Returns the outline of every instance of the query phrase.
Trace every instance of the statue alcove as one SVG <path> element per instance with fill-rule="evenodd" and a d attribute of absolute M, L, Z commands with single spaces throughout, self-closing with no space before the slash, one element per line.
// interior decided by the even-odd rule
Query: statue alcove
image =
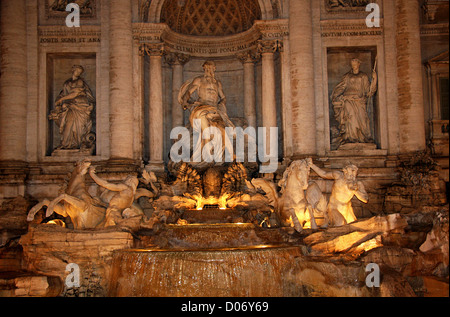
<path fill-rule="evenodd" d="M 336 120 L 331 97 L 335 88 L 342 80 L 344 76 L 352 69 L 351 64 L 352 59 L 357 59 L 361 61 L 360 72 L 365 74 L 369 77 L 369 81 L 372 82 L 372 72 L 375 66 L 377 57 L 377 47 L 329 47 L 327 51 L 328 77 L 328 93 L 329 115 L 331 150 L 334 151 L 339 149 L 340 145 L 335 141 L 339 133 L 339 122 Z M 372 139 L 371 144 L 375 144 L 377 149 L 381 148 L 380 140 L 379 121 L 379 97 L 376 91 L 371 101 L 369 101 L 366 109 L 369 120 L 370 132 Z"/>
<path fill-rule="evenodd" d="M 97 87 L 96 53 L 75 53 L 47 54 L 47 116 L 50 116 L 56 108 L 56 101 L 63 89 L 66 81 L 71 78 L 74 65 L 78 65 L 82 67 L 83 71 L 80 77 L 86 84 L 92 93 L 94 107 L 89 118 L 92 122 L 92 127 L 90 131 L 92 135 L 91 140 L 95 143 L 96 123 L 96 112 L 95 99 Z M 55 121 L 48 119 L 47 147 L 46 155 L 49 156 L 59 155 L 57 156 L 86 155 L 95 155 L 95 144 L 89 150 L 85 151 L 80 148 L 83 146 L 66 149 L 57 149 L 61 146 L 62 137 L 58 126 Z"/>

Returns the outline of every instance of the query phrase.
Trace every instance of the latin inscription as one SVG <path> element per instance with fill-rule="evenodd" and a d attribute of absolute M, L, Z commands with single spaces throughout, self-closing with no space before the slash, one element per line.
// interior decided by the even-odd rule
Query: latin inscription
<path fill-rule="evenodd" d="M 93 37 L 83 38 L 85 37 L 77 38 L 79 37 L 75 38 L 74 37 L 70 38 L 46 38 L 44 37 L 40 39 L 40 43 L 45 44 L 50 44 L 71 43 L 73 44 L 78 43 L 100 43 L 101 41 L 99 37 Z"/>

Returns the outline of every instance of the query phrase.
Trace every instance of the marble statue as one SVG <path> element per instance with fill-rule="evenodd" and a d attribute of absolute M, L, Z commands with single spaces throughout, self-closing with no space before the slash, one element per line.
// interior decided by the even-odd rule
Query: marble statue
<path fill-rule="evenodd" d="M 92 179 L 100 186 L 110 191 L 109 202 L 105 217 L 106 217 L 105 227 L 109 227 L 116 226 L 122 218 L 124 214 L 128 213 L 132 208 L 139 183 L 139 179 L 135 176 L 129 175 L 122 183 L 116 184 L 112 183 L 105 180 L 96 175 L 95 167 L 90 167 L 89 172 Z"/>
<path fill-rule="evenodd" d="M 139 178 L 139 183 L 144 185 L 139 185 L 136 191 L 135 197 L 135 201 L 142 197 L 146 197 L 150 199 L 154 199 L 155 198 L 159 195 L 160 191 L 155 185 L 154 183 L 157 182 L 157 178 L 154 172 L 148 172 L 148 171 L 144 169 L 142 173 L 142 178 Z"/>
<path fill-rule="evenodd" d="M 331 99 L 336 119 L 339 124 L 339 136 L 332 142 L 339 146 L 348 143 L 373 143 L 373 137 L 371 132 L 369 115 L 368 114 L 368 105 L 377 90 L 377 85 L 378 77 L 375 68 L 372 73 L 372 82 L 369 81 L 368 75 L 360 71 L 361 60 L 357 59 L 352 59 L 351 64 L 352 70 L 343 76 L 341 81 L 335 88 L 331 95 Z"/>
<path fill-rule="evenodd" d="M 45 206 L 47 206 L 46 217 L 50 217 L 54 212 L 64 217 L 70 217 L 75 229 L 92 229 L 102 227 L 105 219 L 106 205 L 102 203 L 99 199 L 90 195 L 87 190 L 85 183 L 85 177 L 91 165 L 91 160 L 84 159 L 78 162 L 62 194 L 52 201 L 46 199 L 39 203 L 30 210 L 27 218 L 28 222 L 33 220 L 37 212 Z"/>
<path fill-rule="evenodd" d="M 49 114 L 49 119 L 54 121 L 59 128 L 59 132 L 61 136 L 61 142 L 58 148 L 64 150 L 83 149 L 87 147 L 92 147 L 92 128 L 93 126 L 92 113 L 95 107 L 95 98 L 89 86 L 84 79 L 80 77 L 84 73 L 84 68 L 79 65 L 74 65 L 72 69 L 72 77 L 65 82 L 63 88 L 55 102 L 55 109 Z"/>
<path fill-rule="evenodd" d="M 61 190 L 61 194 L 54 200 L 45 199 L 33 207 L 28 214 L 27 221 L 33 221 L 37 213 L 45 206 L 47 206 L 46 217 L 50 217 L 54 212 L 64 217 L 70 217 L 72 223 L 75 229 L 99 229 L 117 225 L 120 220 L 124 218 L 128 218 L 139 217 L 144 215 L 142 208 L 138 205 L 137 200 L 142 197 L 146 197 L 150 199 L 154 199 L 159 195 L 159 191 L 153 183 L 157 181 L 155 174 L 144 170 L 140 179 L 134 176 L 128 176 L 122 183 L 114 184 L 102 179 L 95 174 L 95 168 L 91 166 L 91 161 L 88 159 L 84 159 L 76 163 L 75 168 L 71 174 L 66 186 Z M 92 196 L 87 190 L 85 182 L 85 176 L 89 173 L 91 177 L 99 186 L 96 196 Z M 143 183 L 145 187 L 137 188 L 139 182 Z"/>
<path fill-rule="evenodd" d="M 355 196 L 364 203 L 368 202 L 369 197 L 362 182 L 356 180 L 358 169 L 355 165 L 347 165 L 342 171 L 325 172 L 314 164 L 311 162 L 310 166 L 319 176 L 325 179 L 334 180 L 332 188 L 331 196 L 329 200 L 326 214 L 328 219 L 326 219 L 330 226 L 341 226 L 356 221 L 357 219 L 353 211 L 351 200 Z"/>
<path fill-rule="evenodd" d="M 313 182 L 309 182 L 310 166 L 313 160 L 309 159 L 307 160 L 294 161 L 284 173 L 282 178 L 278 184 L 281 189 L 279 197 L 274 183 L 264 179 L 253 179 L 251 183 L 256 189 L 261 189 L 265 192 L 269 202 L 279 214 L 284 225 L 291 223 L 294 227 L 296 231 L 301 232 L 309 221 L 311 229 L 318 229 L 314 214 L 318 212 L 323 214 L 325 203 L 325 198 L 317 184 Z"/>
<path fill-rule="evenodd" d="M 228 117 L 226 105 L 226 97 L 223 90 L 222 84 L 215 76 L 216 64 L 212 61 L 206 61 L 203 65 L 204 75 L 197 77 L 192 80 L 188 81 L 181 87 L 178 99 L 184 110 L 190 110 L 191 113 L 189 118 L 191 127 L 200 135 L 206 129 L 212 127 L 218 128 L 222 134 L 220 149 L 222 149 L 222 153 L 214 153 L 215 158 L 222 158 L 226 147 L 230 145 L 225 140 L 225 127 L 234 127 L 234 125 Z M 209 143 L 211 145 L 218 141 L 213 137 L 208 137 L 203 133 L 203 137 L 198 140 L 197 144 L 194 144 L 194 153 L 201 153 L 205 145 Z M 194 101 L 190 98 L 197 91 L 198 99 Z M 232 149 L 229 149 L 230 153 L 234 153 Z M 197 166 L 203 165 L 192 163 Z"/>

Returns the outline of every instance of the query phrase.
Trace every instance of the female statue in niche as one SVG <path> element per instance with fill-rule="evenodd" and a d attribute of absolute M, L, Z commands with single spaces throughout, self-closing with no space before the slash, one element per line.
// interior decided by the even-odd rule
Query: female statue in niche
<path fill-rule="evenodd" d="M 57 149 L 84 149 L 93 147 L 93 133 L 91 133 L 93 123 L 91 114 L 95 107 L 95 98 L 90 88 L 83 78 L 79 77 L 84 73 L 84 67 L 75 64 L 72 68 L 72 77 L 65 82 L 63 88 L 55 102 L 55 108 L 50 114 L 49 119 L 54 120 L 58 127 L 61 137 L 61 142 Z"/>
<path fill-rule="evenodd" d="M 371 132 L 370 123 L 368 112 L 368 105 L 377 90 L 378 77 L 374 67 L 372 74 L 372 82 L 369 81 L 369 76 L 360 71 L 361 60 L 354 58 L 351 62 L 352 70 L 345 75 L 341 81 L 335 88 L 332 94 L 331 99 L 334 109 L 335 117 L 339 124 L 339 136 L 332 142 L 339 146 L 348 143 L 373 143 L 373 137 Z"/>

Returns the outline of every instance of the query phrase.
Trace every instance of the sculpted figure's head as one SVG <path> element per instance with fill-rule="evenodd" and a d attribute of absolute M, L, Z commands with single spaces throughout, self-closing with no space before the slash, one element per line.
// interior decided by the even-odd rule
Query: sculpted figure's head
<path fill-rule="evenodd" d="M 84 72 L 84 68 L 80 65 L 74 65 L 72 68 L 72 72 L 73 76 L 77 78 L 81 76 Z"/>
<path fill-rule="evenodd" d="M 79 161 L 75 164 L 76 168 L 76 170 L 80 175 L 84 175 L 87 174 L 88 171 L 90 166 L 91 166 L 91 160 L 87 159 L 82 159 L 84 160 Z"/>
<path fill-rule="evenodd" d="M 206 61 L 203 65 L 203 70 L 204 70 L 206 75 L 212 76 L 213 78 L 216 70 L 216 64 L 212 61 Z"/>
<path fill-rule="evenodd" d="M 137 177 L 135 176 L 131 176 L 131 175 L 127 177 L 124 182 L 126 185 L 132 187 L 134 189 L 136 189 L 138 187 L 139 183 L 139 181 Z"/>
<path fill-rule="evenodd" d="M 343 170 L 344 176 L 347 180 L 351 181 L 355 181 L 358 172 L 358 168 L 354 165 L 347 165 Z"/>
<path fill-rule="evenodd" d="M 286 170 L 283 175 L 283 178 L 280 180 L 279 185 L 282 189 L 286 186 L 287 182 L 290 177 L 296 177 L 300 185 L 302 190 L 306 190 L 308 188 L 309 182 L 308 184 L 310 173 L 310 168 L 307 161 L 305 160 L 301 160 L 297 161 L 294 161 Z"/>
<path fill-rule="evenodd" d="M 351 64 L 352 70 L 354 74 L 358 74 L 360 70 L 361 61 L 359 59 L 355 58 L 353 60 L 352 58 Z"/>

